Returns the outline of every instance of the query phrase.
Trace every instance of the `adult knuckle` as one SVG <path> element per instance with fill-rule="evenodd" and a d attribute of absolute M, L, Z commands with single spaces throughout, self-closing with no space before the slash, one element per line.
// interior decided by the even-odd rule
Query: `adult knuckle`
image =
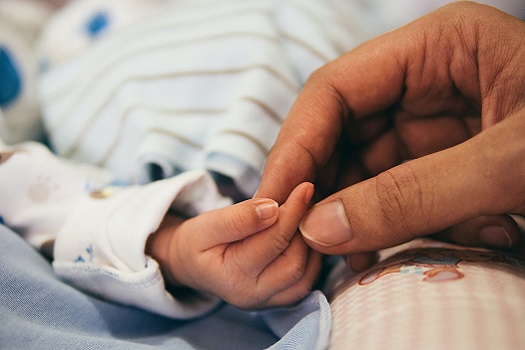
<path fill-rule="evenodd" d="M 385 226 L 392 235 L 402 235 L 407 232 L 412 233 L 411 226 L 413 219 L 423 215 L 423 196 L 420 182 L 415 174 L 411 171 L 409 167 L 404 167 L 403 170 L 387 170 L 376 177 L 375 190 L 380 210 L 380 214 Z"/>

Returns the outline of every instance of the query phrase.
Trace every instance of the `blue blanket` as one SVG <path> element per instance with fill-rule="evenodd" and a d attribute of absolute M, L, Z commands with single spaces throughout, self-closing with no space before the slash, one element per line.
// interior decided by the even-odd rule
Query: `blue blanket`
<path fill-rule="evenodd" d="M 181 321 L 164 318 L 144 311 L 114 304 L 91 297 L 67 285 L 55 276 L 49 262 L 12 231 L 0 224 L 0 349 L 92 349 L 120 349 L 124 350 L 145 349 L 228 349 L 321 349 L 326 347 L 330 330 L 330 311 L 328 303 L 322 293 L 314 292 L 298 306 L 290 309 L 278 309 L 261 312 L 247 312 L 225 305 L 211 315 L 190 321 Z"/>

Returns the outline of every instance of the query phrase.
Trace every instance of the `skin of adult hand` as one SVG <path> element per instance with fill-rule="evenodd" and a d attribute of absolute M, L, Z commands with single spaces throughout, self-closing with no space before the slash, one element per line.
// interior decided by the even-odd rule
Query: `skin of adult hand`
<path fill-rule="evenodd" d="M 364 267 L 370 263 L 370 256 L 365 253 L 396 245 L 421 236 L 437 233 L 458 243 L 524 250 L 518 226 L 508 214 L 525 214 L 525 54 L 525 23 L 493 8 L 469 2 L 459 2 L 447 6 L 400 28 L 367 42 L 314 72 L 296 101 L 270 153 L 257 196 L 270 197 L 281 203 L 293 187 L 302 181 L 313 181 L 326 198 L 313 207 L 302 221 L 300 229 L 308 244 L 318 251 L 329 254 L 352 254 L 355 264 Z"/>

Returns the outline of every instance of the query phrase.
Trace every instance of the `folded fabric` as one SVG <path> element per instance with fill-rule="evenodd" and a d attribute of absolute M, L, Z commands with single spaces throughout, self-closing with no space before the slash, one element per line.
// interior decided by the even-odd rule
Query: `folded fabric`
<path fill-rule="evenodd" d="M 138 307 L 169 317 L 185 319 L 199 316 L 216 307 L 221 302 L 218 298 L 193 291 L 195 297 L 187 301 L 166 291 L 163 279 L 157 262 L 147 257 L 144 252 L 146 241 L 150 234 L 155 231 L 174 202 L 178 211 L 193 215 L 228 205 L 231 201 L 220 196 L 211 177 L 204 171 L 193 171 L 168 179 L 141 186 L 111 187 L 80 197 L 58 233 L 55 245 L 53 266 L 57 274 L 73 285 L 94 295 L 121 303 Z"/>
<path fill-rule="evenodd" d="M 139 309 L 120 305 L 93 297 L 67 285 L 54 274 L 48 262 L 16 234 L 0 224 L 0 266 L 0 312 L 2 319 L 0 326 L 0 347 L 5 350 L 31 349 L 52 350 L 59 348 L 132 350 L 163 349 L 183 349 L 237 350 L 270 348 L 274 350 L 285 349 L 324 349 L 329 333 L 330 308 L 323 294 L 314 293 L 296 308 L 277 310 L 282 318 L 298 322 L 282 323 L 274 330 L 285 336 L 281 338 L 271 331 L 260 313 L 247 312 L 225 305 L 205 317 L 185 321 L 167 318 Z"/>
<path fill-rule="evenodd" d="M 251 1 L 166 1 L 151 7 L 143 16 L 124 25 L 115 24 L 140 1 L 118 1 L 76 2 L 55 19 L 44 33 L 39 59 L 47 63 L 39 88 L 45 115 L 45 123 L 55 151 L 67 157 L 106 167 L 126 181 L 142 183 L 169 177 L 188 170 L 203 169 L 219 173 L 232 179 L 244 197 L 250 197 L 256 191 L 267 154 L 289 109 L 306 79 L 315 69 L 353 47 L 367 38 L 360 21 L 359 8 L 338 0 L 326 4 L 321 0 Z M 104 28 L 102 34 L 95 36 L 86 28 L 94 21 Z M 61 59 L 54 59 L 58 49 L 74 52 Z M 87 47 L 81 50 L 73 48 L 78 41 Z"/>

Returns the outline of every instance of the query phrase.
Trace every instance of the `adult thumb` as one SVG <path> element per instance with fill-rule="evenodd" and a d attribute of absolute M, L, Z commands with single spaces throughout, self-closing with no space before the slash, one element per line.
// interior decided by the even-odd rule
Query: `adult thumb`
<path fill-rule="evenodd" d="M 311 247 L 325 254 L 344 254 L 377 250 L 406 242 L 417 237 L 437 232 L 451 226 L 482 215 L 495 215 L 512 211 L 522 207 L 525 191 L 516 186 L 525 173 L 524 162 L 525 148 L 518 133 L 523 128 L 515 125 L 517 120 L 523 124 L 520 118 L 509 118 L 459 145 L 400 165 L 384 172 L 375 177 L 354 185 L 332 195 L 314 206 L 307 214 L 299 226 L 303 236 Z"/>

